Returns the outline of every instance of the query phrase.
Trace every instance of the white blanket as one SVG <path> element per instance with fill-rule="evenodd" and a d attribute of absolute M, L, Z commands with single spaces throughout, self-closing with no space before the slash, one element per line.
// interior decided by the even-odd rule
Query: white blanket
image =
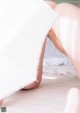
<path fill-rule="evenodd" d="M 54 21 L 58 14 L 51 9 L 46 3 L 41 0 L 36 1 L 36 0 L 13 0 L 4 0 L 0 1 L 0 99 L 4 98 L 8 95 L 9 95 L 27 85 L 31 83 L 36 80 L 37 76 L 37 70 L 39 62 L 39 59 L 41 51 L 42 46 L 46 36 Z"/>

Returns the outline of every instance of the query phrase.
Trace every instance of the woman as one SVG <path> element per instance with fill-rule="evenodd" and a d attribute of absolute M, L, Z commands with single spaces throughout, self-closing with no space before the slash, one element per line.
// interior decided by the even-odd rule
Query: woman
<path fill-rule="evenodd" d="M 59 50 L 64 54 L 68 56 L 72 62 L 78 73 L 80 75 L 80 66 L 79 62 L 80 64 L 79 56 L 80 50 L 77 49 L 80 48 L 79 43 L 80 39 L 79 38 L 79 33 L 80 21 L 79 23 L 80 17 L 80 9 L 75 6 L 65 3 L 62 3 L 58 5 L 54 2 L 48 1 L 46 1 L 49 6 L 54 10 L 60 14 L 59 18 L 55 21 L 55 24 L 50 31 L 49 30 L 48 36 L 50 39 L 54 44 L 57 48 Z M 46 40 L 45 40 L 42 50 L 39 63 L 38 70 L 37 81 L 36 81 L 33 83 L 29 85 L 22 89 L 32 89 L 38 87 L 41 81 L 42 77 L 42 68 L 44 53 Z M 71 41 L 70 39 L 71 37 Z"/>

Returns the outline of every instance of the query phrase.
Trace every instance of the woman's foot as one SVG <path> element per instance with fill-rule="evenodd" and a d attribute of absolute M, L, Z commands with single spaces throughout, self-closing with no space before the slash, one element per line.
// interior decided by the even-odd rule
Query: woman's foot
<path fill-rule="evenodd" d="M 76 88 L 72 88 L 69 92 L 67 96 L 67 101 L 65 109 L 63 113 L 80 113 L 80 93 L 78 89 Z"/>

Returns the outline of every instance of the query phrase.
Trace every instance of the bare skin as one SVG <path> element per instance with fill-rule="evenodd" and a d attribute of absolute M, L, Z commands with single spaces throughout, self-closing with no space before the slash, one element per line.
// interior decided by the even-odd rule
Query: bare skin
<path fill-rule="evenodd" d="M 49 31 L 48 36 L 49 38 L 53 43 L 57 49 L 65 55 L 67 56 L 66 52 L 63 47 L 61 43 L 58 39 L 54 31 L 53 32 L 53 28 Z"/>
<path fill-rule="evenodd" d="M 42 77 L 42 73 L 43 69 L 42 71 L 43 67 L 43 60 L 45 48 L 46 40 L 45 38 L 45 41 L 43 45 L 40 57 L 40 59 L 38 68 L 37 72 L 38 71 L 37 77 L 37 81 L 36 81 L 29 85 L 24 87 L 23 89 L 33 89 L 38 87 L 41 81 Z"/>

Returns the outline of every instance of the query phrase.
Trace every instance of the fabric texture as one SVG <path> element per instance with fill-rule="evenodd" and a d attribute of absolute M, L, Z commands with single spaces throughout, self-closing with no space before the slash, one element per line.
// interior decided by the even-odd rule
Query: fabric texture
<path fill-rule="evenodd" d="M 45 38 L 55 19 L 58 15 L 58 14 L 49 7 L 44 1 L 40 0 L 39 1 L 33 0 L 28 0 L 30 1 L 24 0 L 25 1 L 19 0 L 7 0 L 9 1 L 4 0 L 2 1 L 0 1 L 0 99 L 1 99 L 20 89 L 26 85 L 27 85 L 37 80 L 37 70 L 39 63 L 39 59 L 41 51 Z"/>

